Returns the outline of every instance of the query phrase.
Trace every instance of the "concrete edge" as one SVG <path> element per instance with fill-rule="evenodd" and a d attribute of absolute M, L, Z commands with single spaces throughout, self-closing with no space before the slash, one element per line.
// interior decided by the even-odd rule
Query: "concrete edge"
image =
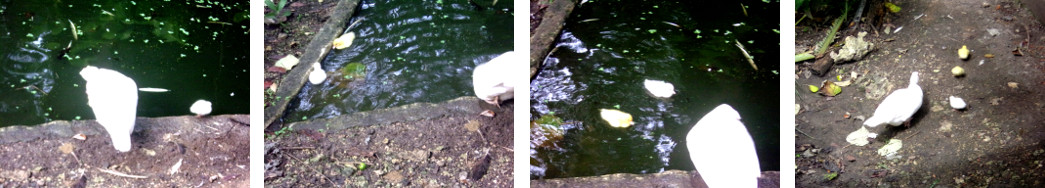
<path fill-rule="evenodd" d="M 554 45 L 555 40 L 557 39 L 564 25 L 565 20 L 575 7 L 576 6 L 576 2 L 572 0 L 555 0 L 550 6 L 546 8 L 541 22 L 530 37 L 530 45 L 531 49 L 530 54 L 530 78 L 533 78 L 536 74 L 537 70 Z"/>
<path fill-rule="evenodd" d="M 0 144 L 5 144 L 30 141 L 39 139 L 62 138 L 70 138 L 77 134 L 82 133 L 88 136 L 99 135 L 108 135 L 104 128 L 94 120 L 74 120 L 70 121 L 64 120 L 58 120 L 36 125 L 19 125 L 4 127 L 0 127 Z M 188 115 L 184 116 L 148 117 L 137 117 L 134 130 L 133 132 L 138 132 L 143 130 L 149 128 L 148 124 L 155 122 L 161 122 L 192 119 L 197 118 L 196 116 Z M 249 115 L 245 114 L 229 114 L 225 115 L 219 115 L 204 117 L 207 118 L 227 118 L 249 123 Z"/>
<path fill-rule="evenodd" d="M 322 130 L 333 131 L 360 126 L 389 124 L 399 122 L 422 120 L 454 115 L 477 115 L 482 109 L 480 99 L 474 96 L 466 96 L 438 103 L 414 103 L 401 106 L 370 111 L 360 112 L 324 119 L 318 119 L 299 122 L 288 123 L 287 126 L 292 130 Z"/>

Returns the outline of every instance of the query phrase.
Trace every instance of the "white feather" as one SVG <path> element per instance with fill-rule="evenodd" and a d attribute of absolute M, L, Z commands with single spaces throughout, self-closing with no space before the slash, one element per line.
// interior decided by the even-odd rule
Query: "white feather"
<path fill-rule="evenodd" d="M 897 126 L 910 119 L 915 114 L 922 104 L 923 93 L 921 88 L 917 85 L 919 77 L 917 72 L 913 72 L 910 79 L 909 86 L 906 88 L 895 90 L 882 101 L 876 109 L 872 117 L 868 118 L 863 124 L 869 127 L 875 127 L 883 124 L 887 124 Z"/>
<path fill-rule="evenodd" d="M 691 159 L 700 175 L 709 187 L 714 188 L 730 187 L 743 188 L 752 188 L 757 187 L 757 179 L 761 174 L 757 155 L 752 138 L 740 120 L 739 113 L 727 104 L 722 104 L 701 118 L 686 136 L 686 144 Z"/>
<path fill-rule="evenodd" d="M 138 96 L 136 83 L 130 78 L 118 72 L 112 70 L 99 68 L 92 66 L 88 66 L 81 70 L 80 75 L 84 78 L 88 104 L 92 109 L 98 123 L 104 127 L 111 137 L 114 148 L 121 152 L 128 152 L 131 148 L 131 134 L 134 128 L 136 113 L 136 108 Z"/>
<path fill-rule="evenodd" d="M 505 100 L 514 98 L 514 88 L 520 78 L 512 72 L 525 71 L 517 69 L 525 66 L 526 58 L 517 52 L 509 51 L 493 59 L 486 63 L 479 65 L 474 69 L 472 77 L 473 81 L 473 88 L 476 96 L 488 103 L 495 104 Z"/>

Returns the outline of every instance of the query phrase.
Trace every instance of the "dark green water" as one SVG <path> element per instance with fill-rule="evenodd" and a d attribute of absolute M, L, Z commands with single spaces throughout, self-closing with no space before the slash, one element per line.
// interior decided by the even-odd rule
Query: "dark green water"
<path fill-rule="evenodd" d="M 601 175 L 615 173 L 653 173 L 671 169 L 694 170 L 685 145 L 685 134 L 707 112 L 724 102 L 737 109 L 755 141 L 762 170 L 779 170 L 779 50 L 779 6 L 779 2 L 745 1 L 687 1 L 671 2 L 598 0 L 585 2 L 575 10 L 557 44 L 558 50 L 553 53 L 530 86 L 532 98 L 531 119 L 551 113 L 565 120 L 565 138 L 554 148 L 530 147 L 531 178 L 554 178 Z M 633 114 L 635 124 L 628 128 L 612 128 L 599 117 L 599 108 L 614 109 L 619 105 L 620 110 Z M 661 80 L 674 84 L 677 94 L 668 100 L 655 99 L 647 94 L 642 85 L 644 79 Z M 759 71 L 753 69 L 733 42 L 740 41 L 755 59 Z M 748 16 L 743 15 L 741 4 L 746 5 Z M 718 155 L 711 151 L 699 155 Z"/>
<path fill-rule="evenodd" d="M 479 0 L 475 2 L 485 8 L 479 10 L 463 0 L 414 1 L 408 0 L 374 1 L 364 0 L 352 21 L 363 19 L 351 29 L 357 36 L 351 47 L 330 52 L 322 62 L 322 67 L 328 74 L 328 79 L 320 85 L 306 84 L 291 106 L 286 121 L 297 121 L 316 118 L 326 118 L 356 112 L 397 106 L 419 102 L 439 102 L 463 96 L 472 96 L 471 74 L 474 67 L 512 49 L 512 0 L 499 0 L 495 6 L 490 7 L 492 1 Z M 337 71 L 348 63 L 362 63 L 366 68 L 366 77 L 361 79 L 347 79 Z"/>
<path fill-rule="evenodd" d="M 137 117 L 187 115 L 189 106 L 198 99 L 213 101 L 213 114 L 249 113 L 248 76 L 248 1 L 158 1 L 24 1 L 0 0 L 0 91 L 0 125 L 30 125 L 55 120 L 94 119 L 93 113 L 87 104 L 83 79 L 78 73 L 84 66 L 91 65 L 115 70 L 135 80 L 138 86 L 169 89 L 166 93 L 139 93 Z M 64 58 L 58 57 L 71 40 L 73 45 Z M 74 40 L 72 28 L 69 22 L 74 22 L 78 31 L 78 40 Z"/>

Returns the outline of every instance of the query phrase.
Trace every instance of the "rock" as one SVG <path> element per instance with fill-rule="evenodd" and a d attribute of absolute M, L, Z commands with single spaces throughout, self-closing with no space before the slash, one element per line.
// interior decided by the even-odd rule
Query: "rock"
<path fill-rule="evenodd" d="M 30 172 L 23 170 L 9 170 L 11 171 L 6 170 L 2 170 L 1 172 L 0 170 L 0 179 L 5 179 L 17 181 L 23 181 L 28 179 L 30 175 Z"/>
<path fill-rule="evenodd" d="M 941 132 L 948 132 L 952 130 L 953 124 L 950 122 L 945 120 L 941 122 L 941 125 L 939 129 L 937 129 Z"/>
<path fill-rule="evenodd" d="M 406 159 L 411 161 L 420 162 L 425 160 L 429 158 L 430 154 L 430 152 L 429 151 L 421 150 L 416 150 L 411 152 L 405 153 L 400 157 L 406 158 Z"/>
<path fill-rule="evenodd" d="M 845 45 L 837 52 L 832 52 L 828 55 L 836 62 L 843 62 L 859 60 L 865 55 L 874 49 L 874 44 L 866 41 L 862 38 L 868 34 L 865 32 L 860 32 L 857 37 L 848 36 L 844 39 Z"/>
<path fill-rule="evenodd" d="M 999 35 L 1000 33 L 1001 32 L 997 29 L 993 29 L 994 28 L 990 29 L 987 29 L 987 31 L 992 37 L 995 36 Z"/>

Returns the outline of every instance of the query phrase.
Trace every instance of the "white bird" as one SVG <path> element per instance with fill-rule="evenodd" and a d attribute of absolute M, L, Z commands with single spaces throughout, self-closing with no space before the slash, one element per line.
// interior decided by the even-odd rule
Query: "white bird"
<path fill-rule="evenodd" d="M 761 176 L 760 166 L 752 137 L 740 120 L 739 113 L 727 104 L 722 104 L 701 118 L 691 129 L 686 137 L 686 144 L 691 159 L 696 169 L 707 185 L 711 188 L 733 187 L 740 188 L 752 188 L 757 187 L 757 178 Z"/>
<path fill-rule="evenodd" d="M 309 79 L 310 83 L 314 85 L 322 83 L 326 78 L 327 76 L 325 72 L 321 67 L 320 63 L 316 62 L 313 66 L 313 69 L 310 74 Z"/>
<path fill-rule="evenodd" d="M 886 124 L 897 126 L 907 121 L 915 114 L 922 104 L 923 94 L 921 87 L 918 84 L 919 77 L 917 72 L 912 72 L 908 88 L 899 89 L 894 91 L 885 98 L 879 105 L 872 116 L 865 121 L 864 124 L 869 127 L 875 127 L 879 125 Z"/>
<path fill-rule="evenodd" d="M 190 110 L 193 113 L 197 115 L 197 117 L 207 115 L 212 112 L 212 103 L 208 101 L 204 100 L 200 99 L 202 100 L 198 100 L 191 105 Z"/>
<path fill-rule="evenodd" d="M 130 78 L 120 73 L 113 70 L 99 68 L 92 66 L 88 66 L 80 71 L 80 75 L 84 78 L 88 104 L 92 109 L 98 123 L 102 125 L 109 134 L 115 149 L 121 152 L 128 152 L 131 148 L 131 134 L 134 128 L 135 122 L 138 89 L 135 82 Z"/>
<path fill-rule="evenodd" d="M 675 94 L 674 87 L 672 84 L 663 81 L 657 80 L 652 80 L 646 79 L 644 82 L 644 86 L 647 91 L 654 96 L 660 98 L 669 98 Z"/>
<path fill-rule="evenodd" d="M 525 67 L 526 58 L 520 54 L 513 51 L 509 51 L 493 59 L 486 63 L 479 65 L 474 69 L 472 77 L 473 81 L 473 88 L 476 96 L 489 104 L 498 105 L 502 101 L 514 98 L 514 88 L 520 78 L 517 78 L 513 72 L 524 71 L 516 68 Z"/>

